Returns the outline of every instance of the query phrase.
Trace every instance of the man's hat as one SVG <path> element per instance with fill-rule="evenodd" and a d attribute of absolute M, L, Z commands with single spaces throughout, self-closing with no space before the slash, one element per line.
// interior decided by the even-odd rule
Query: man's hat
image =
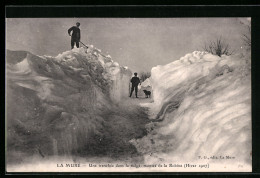
<path fill-rule="evenodd" d="M 78 23 L 77 21 L 76 25 L 80 25 L 79 21 Z"/>

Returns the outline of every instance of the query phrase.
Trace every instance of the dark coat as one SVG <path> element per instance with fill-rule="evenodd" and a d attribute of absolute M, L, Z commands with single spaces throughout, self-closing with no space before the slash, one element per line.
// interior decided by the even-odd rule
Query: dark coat
<path fill-rule="evenodd" d="M 133 86 L 139 86 L 137 85 L 141 82 L 140 81 L 139 77 L 134 76 L 133 78 L 132 76 L 131 82 Z"/>
<path fill-rule="evenodd" d="M 72 30 L 72 36 L 71 34 L 72 38 L 72 39 L 76 40 L 80 40 L 80 29 L 78 27 L 74 26 L 69 29 L 68 28 L 68 32 L 69 36 Z"/>

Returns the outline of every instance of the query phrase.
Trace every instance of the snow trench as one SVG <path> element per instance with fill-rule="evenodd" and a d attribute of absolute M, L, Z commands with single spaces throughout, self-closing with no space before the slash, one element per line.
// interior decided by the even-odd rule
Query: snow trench
<path fill-rule="evenodd" d="M 64 52 L 55 57 L 49 56 L 39 56 L 23 51 L 13 51 L 7 50 L 6 65 L 6 88 L 7 94 L 6 101 L 7 109 L 6 113 L 7 127 L 7 161 L 8 165 L 29 163 L 36 160 L 40 162 L 48 157 L 65 156 L 74 158 L 79 157 L 94 161 L 104 161 L 103 157 L 110 161 L 143 163 L 149 165 L 162 163 L 195 164 L 199 163 L 213 165 L 206 171 L 236 171 L 238 165 L 244 165 L 239 171 L 250 171 L 252 167 L 251 147 L 252 143 L 251 128 L 251 71 L 248 57 L 242 57 L 238 55 L 218 57 L 205 52 L 196 51 L 166 65 L 152 68 L 150 78 L 143 82 L 142 87 L 152 89 L 151 99 L 137 100 L 129 98 L 129 83 L 132 73 L 127 67 L 122 67 L 109 56 L 103 55 L 100 50 L 91 46 L 87 49 L 79 48 Z M 231 156 L 235 158 L 222 160 L 216 159 L 203 159 L 199 157 L 221 157 Z M 178 171 L 188 171 L 181 167 Z"/>

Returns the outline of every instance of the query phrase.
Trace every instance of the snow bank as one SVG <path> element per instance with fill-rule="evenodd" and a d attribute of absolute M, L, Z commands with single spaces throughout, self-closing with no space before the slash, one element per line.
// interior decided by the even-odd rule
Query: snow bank
<path fill-rule="evenodd" d="M 217 75 L 223 74 L 223 72 L 230 72 L 238 65 L 242 62 L 244 63 L 244 61 L 240 60 L 237 62 L 229 57 L 227 56 L 222 56 L 222 58 L 205 52 L 194 51 L 194 52 L 186 55 L 178 60 L 163 66 L 159 66 L 152 68 L 150 80 L 153 87 L 153 93 L 154 103 L 149 107 L 152 107 L 153 113 L 151 113 L 155 118 L 164 103 L 168 102 L 172 97 L 181 92 L 183 92 L 190 88 L 191 83 L 196 86 L 197 82 L 201 83 L 204 77 L 213 77 Z"/>
<path fill-rule="evenodd" d="M 199 171 L 251 171 L 251 91 L 251 80 L 250 70 L 246 63 L 246 59 L 235 56 L 227 56 L 219 57 L 203 52 L 196 51 L 188 54 L 180 59 L 164 66 L 159 66 L 152 68 L 151 75 L 151 81 L 153 88 L 153 93 L 154 103 L 143 105 L 150 108 L 150 117 L 156 121 L 147 125 L 147 129 L 150 133 L 143 138 L 131 141 L 141 153 L 145 154 L 146 163 L 173 163 L 210 164 L 210 169 L 202 169 Z M 188 170 L 180 167 L 179 171 Z M 226 156 L 233 157 L 229 160 Z M 224 160 L 220 158 L 224 156 Z"/>
<path fill-rule="evenodd" d="M 92 46 L 88 49 L 82 48 L 75 49 L 61 53 L 55 57 L 47 56 L 38 56 L 27 52 L 11 51 L 7 50 L 7 110 L 7 129 L 8 163 L 23 161 L 27 156 L 38 156 L 43 157 L 55 155 L 74 155 L 78 154 L 82 155 L 95 154 L 94 148 L 98 147 L 100 141 L 107 133 L 103 131 L 105 123 L 110 122 L 106 120 L 107 115 L 124 97 L 128 97 L 128 90 L 123 89 L 126 84 L 128 89 L 128 82 L 131 75 L 130 70 L 122 67 L 116 62 L 109 57 L 104 56 L 100 51 Z"/>
<path fill-rule="evenodd" d="M 151 87 L 151 82 L 150 78 L 148 78 L 143 82 L 142 81 L 141 86 L 144 87 Z"/>
<path fill-rule="evenodd" d="M 116 62 L 113 61 L 110 55 L 104 56 L 101 52 L 101 50 L 93 47 L 93 45 L 88 45 L 89 47 L 88 49 L 84 48 L 75 48 L 71 50 L 73 51 L 68 51 L 58 55 L 55 59 L 57 61 L 61 63 L 64 63 L 69 66 L 77 68 L 81 67 L 82 65 L 83 64 L 78 61 L 77 60 L 77 55 L 80 55 L 88 58 L 88 62 L 90 62 L 92 66 L 102 66 L 102 71 L 100 70 L 96 73 L 101 74 L 103 78 L 111 82 L 110 89 L 110 95 L 111 99 L 115 102 L 120 102 L 120 100 L 127 97 L 128 95 L 128 90 L 125 89 L 128 88 L 128 84 L 129 79 L 131 76 L 131 71 L 127 68 L 121 66 Z"/>

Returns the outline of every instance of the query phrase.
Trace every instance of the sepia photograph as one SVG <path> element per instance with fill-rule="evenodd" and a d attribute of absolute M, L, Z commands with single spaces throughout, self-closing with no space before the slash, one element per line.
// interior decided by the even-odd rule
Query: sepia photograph
<path fill-rule="evenodd" d="M 24 172 L 252 172 L 251 56 L 251 17 L 233 17 L 153 18 L 114 18 L 110 17 L 72 18 L 54 18 L 6 18 L 6 56 L 5 60 L 6 76 L 6 89 L 5 142 L 6 169 L 7 173 Z"/>

